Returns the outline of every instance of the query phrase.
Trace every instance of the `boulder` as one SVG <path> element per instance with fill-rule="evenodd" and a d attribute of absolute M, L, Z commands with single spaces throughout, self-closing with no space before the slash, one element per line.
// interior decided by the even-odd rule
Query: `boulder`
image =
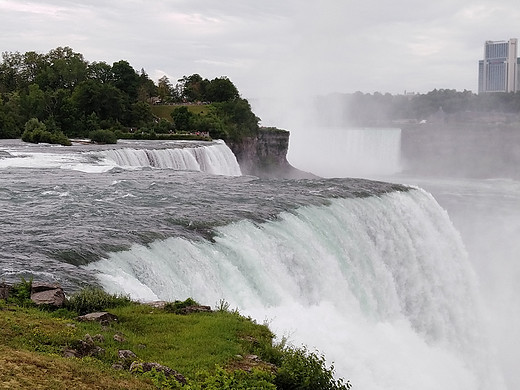
<path fill-rule="evenodd" d="M 117 322 L 118 320 L 117 316 L 107 312 L 94 312 L 77 317 L 78 322 L 79 321 L 88 322 L 98 322 L 103 325 L 107 325 L 112 322 Z"/>
<path fill-rule="evenodd" d="M 130 370 L 132 372 L 140 372 L 142 373 L 150 371 L 154 369 L 158 372 L 161 372 L 165 374 L 166 378 L 171 378 L 171 377 L 175 378 L 178 382 L 182 384 L 186 384 L 187 382 L 186 378 L 182 375 L 176 371 L 166 366 L 164 366 L 158 363 L 152 362 L 136 362 L 131 363 Z"/>
<path fill-rule="evenodd" d="M 9 296 L 10 286 L 5 283 L 0 283 L 0 300 L 7 300 Z"/>
<path fill-rule="evenodd" d="M 31 290 L 31 299 L 35 304 L 40 305 L 50 305 L 56 307 L 62 307 L 65 302 L 65 295 L 63 289 L 57 284 L 53 284 L 38 282 L 33 282 Z"/>

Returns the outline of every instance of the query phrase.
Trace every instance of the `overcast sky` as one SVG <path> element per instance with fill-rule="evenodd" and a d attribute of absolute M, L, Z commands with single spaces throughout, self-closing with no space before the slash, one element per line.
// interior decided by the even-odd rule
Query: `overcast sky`
<path fill-rule="evenodd" d="M 318 94 L 333 92 L 389 92 L 393 94 L 411 91 L 424 93 L 436 88 L 477 90 L 477 65 L 482 56 L 484 40 L 506 40 L 512 37 L 520 37 L 520 8 L 516 0 L 318 0 L 146 0 L 92 0 L 88 1 L 60 0 L 27 1 L 17 0 L 0 0 L 0 51 L 35 51 L 44 53 L 59 46 L 68 46 L 91 62 L 127 60 L 137 70 L 144 68 L 154 80 L 166 74 L 174 82 L 182 76 L 197 73 L 206 78 L 228 76 L 237 86 L 244 98 L 253 99 L 289 90 L 293 93 Z"/>

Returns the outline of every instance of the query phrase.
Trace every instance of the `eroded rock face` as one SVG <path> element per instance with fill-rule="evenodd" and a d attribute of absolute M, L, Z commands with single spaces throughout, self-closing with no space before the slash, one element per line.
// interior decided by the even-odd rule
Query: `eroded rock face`
<path fill-rule="evenodd" d="M 31 290 L 31 299 L 35 304 L 40 305 L 44 304 L 49 305 L 56 307 L 62 307 L 65 302 L 65 295 L 63 289 L 57 284 L 52 284 L 40 282 L 33 282 Z"/>
<path fill-rule="evenodd" d="M 243 174 L 269 178 L 275 177 L 284 178 L 293 178 L 295 179 L 316 177 L 313 175 L 299 170 L 290 165 L 286 158 L 288 150 L 290 133 L 288 131 L 268 128 L 260 128 L 259 132 L 255 136 L 245 137 L 238 141 L 228 140 L 226 142 L 235 155 L 239 164 Z"/>

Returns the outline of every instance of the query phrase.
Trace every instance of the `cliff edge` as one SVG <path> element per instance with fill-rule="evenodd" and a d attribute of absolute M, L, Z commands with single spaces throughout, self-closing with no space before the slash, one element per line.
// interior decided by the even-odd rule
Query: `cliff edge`
<path fill-rule="evenodd" d="M 261 127 L 255 135 L 246 137 L 239 140 L 227 140 L 226 142 L 235 155 L 239 164 L 243 174 L 256 176 L 264 178 L 310 179 L 318 177 L 310 173 L 302 171 L 292 166 L 287 160 L 287 155 L 289 144 L 290 132 L 285 130 L 269 127 Z"/>

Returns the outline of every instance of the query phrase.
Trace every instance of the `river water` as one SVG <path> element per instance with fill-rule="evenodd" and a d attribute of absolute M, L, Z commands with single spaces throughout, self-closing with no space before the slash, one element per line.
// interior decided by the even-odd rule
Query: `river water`
<path fill-rule="evenodd" d="M 265 180 L 242 175 L 231 151 L 222 143 L 188 143 L 126 142 L 114 147 L 75 146 L 71 148 L 29 145 L 14 141 L 0 141 L 0 231 L 1 235 L 0 280 L 15 281 L 22 277 L 59 282 L 71 291 L 85 284 L 100 284 L 110 292 L 121 292 L 142 300 L 194 298 L 212 306 L 224 299 L 245 314 L 269 324 L 279 337 L 287 336 L 292 343 L 317 348 L 334 364 L 339 375 L 351 380 L 357 389 L 420 389 L 516 388 L 513 358 L 519 357 L 513 347 L 518 341 L 518 289 L 514 287 L 517 246 L 511 242 L 518 233 L 518 182 L 504 180 L 484 181 L 435 179 L 400 175 L 396 134 L 392 135 L 378 144 L 385 149 L 387 170 L 378 172 L 376 160 L 362 176 L 376 180 L 337 178 L 309 180 Z M 358 135 L 360 149 L 372 144 Z M 335 167 L 347 166 L 339 155 L 335 159 Z M 393 181 L 427 189 L 397 185 Z"/>

